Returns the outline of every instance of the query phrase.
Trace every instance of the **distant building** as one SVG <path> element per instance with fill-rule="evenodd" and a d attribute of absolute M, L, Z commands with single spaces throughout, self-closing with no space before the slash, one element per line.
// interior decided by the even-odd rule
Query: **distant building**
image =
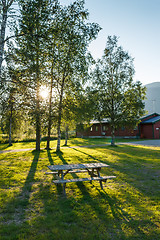
<path fill-rule="evenodd" d="M 160 139 L 160 114 L 154 113 L 149 115 L 148 115 L 141 119 L 141 121 L 139 125 L 139 128 L 140 138 L 155 139 Z"/>
<path fill-rule="evenodd" d="M 146 116 L 140 119 L 141 120 L 137 127 L 135 129 L 131 129 L 125 126 L 120 128 L 116 129 L 115 134 L 116 137 L 129 138 L 137 138 L 156 139 L 160 139 L 160 114 L 155 113 Z M 92 120 L 91 125 L 87 130 L 79 132 L 76 133 L 77 137 L 103 137 L 110 137 L 111 135 L 111 131 L 110 122 L 106 119 L 104 119 L 101 123 L 98 121 L 93 121 Z"/>

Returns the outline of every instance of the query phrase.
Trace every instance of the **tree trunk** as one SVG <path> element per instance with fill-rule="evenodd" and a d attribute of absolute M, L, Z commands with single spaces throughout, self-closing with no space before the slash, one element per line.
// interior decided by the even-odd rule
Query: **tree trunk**
<path fill-rule="evenodd" d="M 61 136 L 60 125 L 58 123 L 57 136 L 58 134 L 57 143 L 57 147 L 56 151 L 59 152 L 60 150 L 60 146 Z"/>
<path fill-rule="evenodd" d="M 3 8 L 2 13 L 3 11 L 2 16 L 1 28 L 0 35 L 0 83 L 1 81 L 2 64 L 3 60 L 4 48 L 5 32 L 6 28 L 7 18 L 7 10 L 6 1 L 2 1 L 4 2 L 2 8 L 2 10 Z"/>
<path fill-rule="evenodd" d="M 62 82 L 60 96 L 59 107 L 58 112 L 59 110 L 58 116 L 58 120 L 57 135 L 58 135 L 57 142 L 57 148 L 56 150 L 57 152 L 60 151 L 60 147 L 61 133 L 61 128 L 60 130 L 61 124 L 62 106 L 63 92 L 65 77 L 63 77 L 63 81 Z"/>
<path fill-rule="evenodd" d="M 12 123 L 13 109 L 13 88 L 10 93 L 9 102 L 10 113 L 9 124 L 9 146 L 13 145 L 12 144 Z"/>
<path fill-rule="evenodd" d="M 114 113 L 114 96 L 113 87 L 114 89 L 113 78 L 112 81 L 112 93 L 111 91 L 112 96 L 111 103 L 112 101 L 111 105 L 112 103 L 111 116 L 111 139 L 112 137 L 111 141 L 111 145 L 114 146 L 115 146 L 115 125 L 114 118 L 115 120 Z"/>
<path fill-rule="evenodd" d="M 12 105 L 11 108 L 11 113 L 9 121 L 9 146 L 12 146 L 12 136 L 11 138 L 12 134 Z"/>
<path fill-rule="evenodd" d="M 49 112 L 48 126 L 48 131 L 47 142 L 46 149 L 49 150 L 50 148 L 50 140 L 51 126 L 51 116 Z M 50 106 L 49 107 L 50 109 Z"/>
<path fill-rule="evenodd" d="M 41 136 L 40 131 L 41 133 L 40 122 L 40 118 L 39 113 L 37 113 L 36 120 L 36 150 L 39 151 L 40 151 L 40 140 Z"/>
<path fill-rule="evenodd" d="M 40 151 L 40 145 L 41 133 L 41 129 L 40 114 L 40 110 L 39 95 L 39 85 L 38 83 L 36 98 L 37 98 L 36 101 L 36 150 L 39 151 Z"/>
<path fill-rule="evenodd" d="M 50 88 L 49 101 L 49 107 L 48 122 L 48 131 L 47 142 L 46 149 L 49 150 L 50 148 L 50 138 L 51 130 L 52 120 L 51 116 L 52 108 L 52 98 L 53 84 L 53 64 L 52 62 L 52 66 L 51 75 L 52 73 L 51 82 Z"/>
<path fill-rule="evenodd" d="M 66 123 L 65 132 L 65 144 L 63 145 L 67 146 L 68 136 L 68 125 Z"/>
<path fill-rule="evenodd" d="M 36 41 L 36 150 L 39 151 L 40 151 L 40 147 L 41 133 L 41 122 L 40 117 L 41 119 L 40 108 L 40 71 L 39 56 L 39 52 L 40 46 L 39 37 L 37 34 Z M 37 33 L 39 33 L 39 22 L 37 22 Z M 38 10 L 39 12 L 39 9 Z"/>
<path fill-rule="evenodd" d="M 101 134 L 103 137 L 103 130 L 101 120 L 100 123 Z"/>
<path fill-rule="evenodd" d="M 111 127 L 111 145 L 114 146 L 115 146 L 115 128 L 113 124 Z"/>
<path fill-rule="evenodd" d="M 66 70 L 68 62 L 67 64 L 67 61 L 63 72 L 62 84 L 61 82 L 60 86 L 61 85 L 60 97 L 59 106 L 58 112 L 59 110 L 58 117 L 58 122 L 57 133 L 58 137 L 57 142 L 57 147 L 56 151 L 58 152 L 60 151 L 60 147 L 61 133 L 60 127 L 61 127 L 62 107 L 63 94 L 64 86 L 66 75 Z M 68 54 L 69 56 L 70 50 L 69 48 Z M 67 58 L 68 60 L 68 57 Z"/>
<path fill-rule="evenodd" d="M 59 109 L 58 120 L 57 135 L 58 136 L 57 141 L 57 149 L 56 150 L 57 152 L 60 151 L 60 147 L 61 135 L 61 128 L 60 130 L 61 125 L 61 121 L 62 107 L 62 94 L 60 97 Z"/>

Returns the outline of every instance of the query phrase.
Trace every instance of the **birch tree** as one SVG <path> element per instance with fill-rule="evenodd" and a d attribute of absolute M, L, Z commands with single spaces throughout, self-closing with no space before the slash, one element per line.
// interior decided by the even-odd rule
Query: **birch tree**
<path fill-rule="evenodd" d="M 56 64 L 54 68 L 54 74 L 55 84 L 57 91 L 59 100 L 58 109 L 57 136 L 58 134 L 57 145 L 57 151 L 60 151 L 61 129 L 61 125 L 63 105 L 63 98 L 68 89 L 72 83 L 76 82 L 80 82 L 80 79 L 84 79 L 81 81 L 84 81 L 88 73 L 87 48 L 90 42 L 95 39 L 100 29 L 99 25 L 95 23 L 91 23 L 87 22 L 88 15 L 88 11 L 84 7 L 84 1 L 83 0 L 79 1 L 76 1 L 68 6 L 61 8 L 58 25 L 59 29 L 59 35 L 57 47 L 57 59 Z"/>
<path fill-rule="evenodd" d="M 0 0 L 0 83 L 1 81 L 2 65 L 4 53 L 4 48 L 6 40 L 5 37 L 6 34 L 7 20 L 9 16 L 9 13 L 11 9 L 12 4 L 16 1 L 14 0 Z"/>
<path fill-rule="evenodd" d="M 36 150 L 40 151 L 41 126 L 41 106 L 40 87 L 45 83 L 46 79 L 46 74 L 47 65 L 46 67 L 47 59 L 47 39 L 49 32 L 49 27 L 54 9 L 56 1 L 42 0 L 28 0 L 26 1 L 20 0 L 20 10 L 21 16 L 19 20 L 19 28 L 16 33 L 18 37 L 16 39 L 17 48 L 15 54 L 17 57 L 16 62 L 16 66 L 19 71 L 19 76 L 23 83 L 25 83 L 27 89 L 30 94 L 30 108 L 32 111 L 35 120 L 36 136 Z"/>
<path fill-rule="evenodd" d="M 124 51 L 122 47 L 118 45 L 118 38 L 115 36 L 108 36 L 107 42 L 103 57 L 98 60 L 93 74 L 95 91 L 97 95 L 97 111 L 100 118 L 104 117 L 109 119 L 111 128 L 111 136 L 112 138 L 111 145 L 115 145 L 115 129 L 119 127 L 126 126 L 134 127 L 137 123 L 139 119 L 144 113 L 144 105 L 143 101 L 145 96 L 145 89 L 140 82 L 134 82 L 133 78 L 135 70 L 134 71 L 133 58 L 127 53 L 129 52 Z"/>

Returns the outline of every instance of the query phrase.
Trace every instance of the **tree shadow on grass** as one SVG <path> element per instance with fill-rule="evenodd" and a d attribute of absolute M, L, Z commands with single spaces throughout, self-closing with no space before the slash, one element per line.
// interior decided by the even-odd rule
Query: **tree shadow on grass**
<path fill-rule="evenodd" d="M 110 239 L 114 240 L 121 239 L 141 239 L 145 240 L 154 239 L 158 239 L 153 231 L 148 238 L 144 230 L 147 226 L 153 229 L 157 227 L 152 221 L 143 219 L 137 219 L 137 217 L 132 217 L 132 215 L 122 208 L 121 202 L 115 194 L 110 194 L 106 191 L 102 191 L 97 185 L 91 188 L 86 184 L 80 183 L 76 184 L 79 190 L 78 192 L 75 188 L 75 184 L 73 183 L 74 187 L 70 186 L 68 188 L 73 190 L 73 194 L 71 194 L 71 190 L 68 191 L 68 198 L 65 198 L 55 195 L 49 186 L 44 186 L 41 183 L 37 198 L 43 201 L 44 211 L 43 217 L 37 217 L 32 226 L 32 230 L 38 237 L 42 233 L 46 233 L 50 232 L 52 235 L 51 239 L 74 239 L 78 240 L 83 239 Z M 128 229 L 130 232 L 130 237 L 127 233 Z M 92 190 L 97 191 L 93 195 Z"/>
<path fill-rule="evenodd" d="M 3 144 L 0 144 L 0 152 L 5 150 L 9 150 L 11 146 L 7 143 Z"/>
<path fill-rule="evenodd" d="M 74 182 L 73 185 L 68 186 L 68 197 L 64 198 L 62 194 L 54 194 L 53 191 L 49 185 L 44 186 L 41 184 L 37 198 L 39 197 L 43 201 L 44 211 L 44 217 L 37 217 L 33 227 L 36 234 L 40 236 L 41 232 L 45 233 L 49 232 L 53 239 L 64 239 L 64 235 L 68 239 L 74 239 L 78 240 L 83 239 L 110 239 L 114 240 L 121 239 L 143 239 L 147 240 L 152 239 L 157 239 L 153 231 L 148 237 L 144 230 L 146 226 L 156 229 L 157 227 L 153 222 L 148 219 L 137 219 L 137 217 L 133 217 L 130 213 L 123 209 L 121 200 L 114 194 L 110 194 L 106 191 L 102 191 L 97 185 L 90 188 L 91 187 L 84 183 L 77 183 L 76 185 L 80 191 L 76 190 Z M 63 155 L 63 152 L 57 153 L 58 158 L 59 157 L 63 164 L 68 164 Z M 128 228 L 131 233 L 128 238 L 126 234 Z M 138 208 L 141 210 L 147 214 L 147 209 Z M 135 202 L 131 202 L 134 207 L 139 205 Z M 130 202 L 130 192 L 127 197 Z M 99 193 L 91 193 L 96 190 Z M 55 233 L 55 238 L 53 237 Z"/>
<path fill-rule="evenodd" d="M 51 165 L 54 165 L 53 159 L 51 153 L 51 151 L 49 150 L 47 150 L 47 153 L 49 161 Z"/>
<path fill-rule="evenodd" d="M 113 154 L 116 159 L 116 161 L 109 161 L 107 162 L 110 166 L 112 169 L 118 173 L 118 177 L 120 181 L 124 181 L 130 184 L 137 189 L 142 193 L 147 196 L 150 197 L 157 196 L 157 190 L 160 183 L 159 174 L 160 176 L 160 164 L 159 166 L 160 161 L 157 161 L 157 158 L 158 160 L 160 154 L 160 150 L 154 151 L 156 150 L 146 149 L 144 154 L 144 149 L 139 148 L 132 146 L 124 146 L 114 149 L 114 150 Z M 105 152 L 105 148 L 98 151 Z M 105 163 L 106 163 L 106 161 L 100 160 Z M 154 157 L 156 160 L 154 162 Z"/>
<path fill-rule="evenodd" d="M 55 152 L 55 153 L 59 158 L 62 162 L 64 164 L 68 164 L 68 163 L 63 156 L 63 152 L 61 151 L 57 151 L 59 152 Z"/>
<path fill-rule="evenodd" d="M 34 157 L 31 164 L 29 171 L 23 186 L 20 192 L 17 196 L 7 203 L 6 208 L 5 206 L 5 211 L 4 216 L 6 213 L 8 217 L 7 218 L 6 224 L 13 224 L 17 225 L 22 224 L 27 221 L 26 215 L 26 211 L 30 202 L 29 202 L 33 184 L 35 183 L 35 179 L 34 179 L 37 167 L 39 156 L 40 152 L 36 151 L 33 151 L 32 153 Z"/>
<path fill-rule="evenodd" d="M 100 187 L 93 186 L 92 189 L 95 188 L 99 193 L 99 198 L 98 195 L 96 197 L 91 195 L 90 192 L 91 192 L 86 185 L 82 183 L 78 183 L 77 186 L 78 185 L 83 197 L 80 202 L 83 204 L 89 205 L 88 210 L 88 217 L 90 213 L 89 209 L 92 209 L 96 214 L 101 223 L 105 230 L 105 226 L 107 226 L 107 231 L 110 231 L 112 235 L 113 233 L 113 238 L 111 239 L 131 239 L 126 237 L 126 229 L 130 229 L 131 233 L 131 238 L 136 236 L 138 237 L 137 239 L 158 239 L 156 238 L 155 238 L 157 229 L 158 229 L 158 225 L 148 218 L 148 219 L 143 218 L 138 220 L 138 216 L 133 215 L 127 211 L 127 209 L 124 210 L 122 206 L 123 206 L 121 201 L 118 197 L 113 194 L 108 194 L 106 190 L 101 190 Z M 148 209 L 146 209 L 142 206 L 141 205 L 140 207 L 138 202 L 134 202 L 134 207 L 137 207 L 139 210 L 149 214 Z M 145 232 L 146 226 L 154 231 L 149 233 L 151 234 L 148 238 L 148 233 Z M 111 215 L 109 209 L 109 207 L 111 210 Z"/>
<path fill-rule="evenodd" d="M 151 198 L 155 196 L 157 200 L 158 194 L 157 196 L 159 169 L 159 162 L 155 163 L 153 162 L 152 164 L 147 162 L 148 156 L 149 154 L 151 158 L 153 153 L 156 160 L 160 152 L 159 150 L 155 151 L 156 150 L 146 149 L 146 155 L 143 149 L 130 146 L 121 147 L 114 148 L 110 146 L 110 147 L 98 149 L 97 150 L 105 153 L 107 149 L 116 158 L 116 161 L 108 160 L 97 159 L 89 154 L 78 149 L 73 150 L 79 151 L 92 158 L 100 161 L 101 162 L 109 164 L 111 170 L 116 171 L 117 178 L 114 180 L 121 189 L 121 191 L 124 195 L 127 201 L 131 203 L 137 211 L 143 212 L 147 214 L 153 215 L 153 213 L 148 211 L 145 206 L 138 201 L 136 195 L 130 193 L 132 188 L 139 191 L 140 195 L 142 194 Z M 130 225 L 128 225 L 131 229 L 133 225 L 140 225 L 143 229 L 146 223 L 147 224 L 156 229 L 157 225 L 153 222 L 148 219 L 144 220 L 136 220 L 131 218 L 129 221 Z M 116 216 L 118 212 L 115 215 L 114 208 L 110 203 L 113 214 Z M 126 190 L 126 185 L 131 186 L 128 193 Z M 137 235 L 139 231 L 142 236 L 145 234 L 137 228 Z M 109 196 L 108 195 L 107 202 L 111 203 Z M 107 172 L 106 168 L 103 172 Z"/>
<path fill-rule="evenodd" d="M 151 197 L 150 196 L 152 192 L 152 196 L 157 196 L 157 192 L 160 172 L 159 161 L 155 162 L 153 161 L 148 162 L 147 158 L 148 160 L 149 156 L 152 160 L 154 155 L 155 159 L 159 158 L 160 152 L 160 150 L 145 149 L 145 155 L 144 153 L 144 149 L 138 148 L 135 146 L 120 146 L 116 148 L 109 146 L 106 147 L 108 148 L 103 148 L 97 149 L 95 150 L 104 153 L 107 151 L 113 155 L 116 160 L 104 160 L 101 158 L 99 159 L 91 155 L 84 151 L 74 148 L 73 149 L 86 155 L 92 159 L 97 160 L 104 163 L 110 165 L 109 169 L 103 169 L 103 173 L 108 173 L 109 171 L 113 171 L 120 174 L 117 176 L 120 180 L 122 175 L 123 179 L 125 176 L 125 183 L 126 181 L 130 184 L 131 184 L 149 197 Z"/>
<path fill-rule="evenodd" d="M 53 152 L 53 154 L 57 155 L 63 163 L 63 164 L 67 164 L 67 163 L 63 157 L 63 152 L 61 151 L 57 151 L 59 152 Z M 48 158 L 51 165 L 55 165 L 54 164 L 51 152 L 50 150 L 47 150 Z M 62 193 L 62 185 L 60 184 L 56 184 L 56 188 L 57 188 L 58 195 L 61 195 Z M 54 176 L 53 174 L 53 178 L 54 180 Z"/>
<path fill-rule="evenodd" d="M 22 188 L 22 193 L 25 192 L 25 188 L 26 190 L 27 188 L 30 193 L 32 186 L 34 183 L 34 178 L 37 167 L 39 157 L 40 153 L 39 151 L 34 151 L 36 150 L 32 151 L 33 156 L 34 156 L 29 172 L 24 185 L 23 190 Z M 28 198 L 29 200 L 29 195 Z"/>
<path fill-rule="evenodd" d="M 122 232 L 123 232 L 122 228 L 120 226 L 124 225 L 125 224 L 126 225 L 126 229 L 130 229 L 131 232 L 135 232 L 134 233 L 131 237 L 138 236 L 138 239 L 158 239 L 154 237 L 156 236 L 156 234 L 153 230 L 148 238 L 148 234 L 146 230 L 145 232 L 146 226 L 149 228 L 149 227 L 155 230 L 159 229 L 158 228 L 158 225 L 154 223 L 149 219 L 141 219 L 134 215 L 128 214 L 127 210 L 123 210 L 121 203 L 118 199 L 118 198 L 112 196 L 112 197 L 105 191 L 101 191 L 98 189 L 100 196 L 108 202 L 110 206 L 111 211 L 115 220 L 115 223 L 118 229 L 120 227 Z M 143 213 L 144 211 L 148 214 L 148 210 L 147 209 L 143 209 Z M 139 210 L 141 210 L 140 207 Z"/>
<path fill-rule="evenodd" d="M 104 195 L 97 194 L 96 198 L 90 194 L 90 189 L 87 189 L 86 184 L 82 183 L 77 183 L 76 186 L 80 191 L 76 191 L 74 183 L 68 185 L 67 197 L 62 196 L 62 188 L 59 188 L 59 191 L 57 190 L 58 195 L 51 192 L 50 186 L 43 186 L 43 183 L 40 187 L 41 198 L 43 199 L 44 208 L 44 212 L 45 218 L 41 219 L 37 218 L 38 224 L 41 224 L 42 231 L 45 231 L 45 227 L 44 223 L 50 222 L 50 218 L 53 221 L 52 228 L 53 233 L 58 226 L 57 239 L 64 238 L 63 233 L 65 232 L 66 239 L 102 239 L 107 239 L 108 234 L 113 233 L 115 238 L 111 239 L 118 239 L 119 235 L 119 231 L 121 231 L 121 236 L 124 236 L 120 220 L 122 217 L 123 221 L 127 217 L 123 217 L 123 213 L 120 208 L 117 208 L 118 204 L 113 203 L 117 201 L 116 198 L 109 201 L 113 202 L 112 206 L 114 215 L 112 216 L 108 213 L 108 209 L 109 205 L 106 196 Z M 57 155 L 61 160 L 64 164 L 68 164 L 63 155 L 62 151 L 61 153 L 57 153 Z M 105 206 L 107 209 L 102 208 L 100 204 L 102 200 L 103 203 L 105 199 Z M 116 227 L 113 231 L 113 225 L 115 225 L 116 220 Z M 77 174 L 71 174 L 75 177 Z M 96 213 L 96 217 L 94 217 L 94 213 Z M 103 233 L 102 229 L 106 230 Z M 107 228 L 109 223 L 109 229 Z M 106 210 L 106 213 L 103 211 Z M 95 188 L 94 186 L 91 187 Z"/>
<path fill-rule="evenodd" d="M 117 196 L 109 196 L 105 190 L 101 190 L 100 187 L 93 186 L 92 188 L 94 188 L 98 191 L 99 195 L 98 196 L 98 193 L 96 197 L 92 197 L 88 190 L 86 186 L 82 186 L 84 187 L 79 189 L 81 190 L 83 197 L 83 201 L 87 202 L 91 207 L 94 213 L 95 212 L 97 217 L 101 223 L 103 228 L 104 228 L 104 231 L 108 231 L 115 236 L 111 239 L 119 239 L 124 239 L 125 236 L 123 232 L 122 226 L 122 222 L 127 224 L 129 217 L 130 219 L 130 215 L 124 212 L 121 208 L 118 203 L 118 198 L 115 197 Z M 111 213 L 110 211 L 111 208 Z"/>
<path fill-rule="evenodd" d="M 98 159 L 89 154 L 85 152 L 83 152 L 83 151 L 73 147 L 72 149 L 78 152 L 82 153 L 86 155 L 94 160 L 98 160 Z"/>

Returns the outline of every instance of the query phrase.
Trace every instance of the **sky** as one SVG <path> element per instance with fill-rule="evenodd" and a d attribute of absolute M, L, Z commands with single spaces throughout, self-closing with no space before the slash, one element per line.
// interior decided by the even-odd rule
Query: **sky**
<path fill-rule="evenodd" d="M 143 85 L 148 84 L 154 82 L 160 82 L 160 0 L 85 0 L 85 7 L 89 12 L 89 21 L 98 23 L 102 28 L 96 40 L 93 41 L 90 46 L 89 49 L 95 59 L 101 58 L 106 45 L 107 37 L 115 35 L 119 37 L 119 45 L 121 45 L 125 51 L 128 51 L 130 55 L 134 58 L 135 73 L 134 80 L 137 81 L 137 80 L 141 81 Z M 60 0 L 61 4 L 66 5 L 70 4 L 73 0 Z"/>

